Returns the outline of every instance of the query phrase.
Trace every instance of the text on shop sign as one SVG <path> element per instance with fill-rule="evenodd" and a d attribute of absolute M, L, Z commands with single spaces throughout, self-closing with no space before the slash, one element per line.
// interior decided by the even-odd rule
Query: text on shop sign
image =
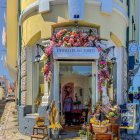
<path fill-rule="evenodd" d="M 98 48 L 92 47 L 86 47 L 88 48 L 80 47 L 65 48 L 63 47 L 54 47 L 53 50 L 53 58 L 56 59 L 99 59 L 99 53 L 97 49 Z"/>

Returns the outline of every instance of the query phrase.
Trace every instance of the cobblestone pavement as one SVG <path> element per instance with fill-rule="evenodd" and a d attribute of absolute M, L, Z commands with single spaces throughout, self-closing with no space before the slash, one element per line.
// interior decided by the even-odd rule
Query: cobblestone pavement
<path fill-rule="evenodd" d="M 8 102 L 5 107 L 2 117 L 0 121 L 0 140 L 30 140 L 30 137 L 28 136 L 22 135 L 18 130 L 18 123 L 17 110 L 14 102 Z M 121 140 L 140 140 L 140 135 L 128 135 L 124 134 L 124 136 L 123 134 Z M 71 138 L 73 139 L 68 138 L 64 140 L 80 140 L 80 138 Z"/>
<path fill-rule="evenodd" d="M 2 115 L 3 114 L 6 102 L 5 100 L 0 100 L 0 119 Z"/>
<path fill-rule="evenodd" d="M 5 107 L 4 112 L 1 119 L 0 124 L 0 140 L 29 140 L 30 138 L 30 137 L 22 135 L 18 130 L 18 125 L 17 112 L 16 107 L 14 102 L 8 102 Z"/>

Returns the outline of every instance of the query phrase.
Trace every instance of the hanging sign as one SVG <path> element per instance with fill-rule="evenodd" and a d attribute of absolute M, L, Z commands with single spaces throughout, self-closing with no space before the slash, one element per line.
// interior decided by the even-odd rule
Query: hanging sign
<path fill-rule="evenodd" d="M 92 47 L 73 47 L 69 48 L 63 47 L 53 47 L 53 58 L 56 59 L 99 59 L 99 53 L 97 49 L 98 48 Z"/>
<path fill-rule="evenodd" d="M 129 45 L 129 56 L 133 56 L 134 54 L 138 52 L 138 44 L 134 41 L 135 42 L 130 42 Z"/>
<path fill-rule="evenodd" d="M 122 109 L 121 112 L 121 121 L 120 128 L 127 129 L 134 129 L 136 120 L 136 110 L 134 109 Z"/>

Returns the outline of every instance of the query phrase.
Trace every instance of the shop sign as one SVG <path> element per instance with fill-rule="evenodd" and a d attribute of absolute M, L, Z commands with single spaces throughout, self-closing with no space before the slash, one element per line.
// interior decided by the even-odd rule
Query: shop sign
<path fill-rule="evenodd" d="M 129 45 L 129 56 L 131 56 L 135 55 L 138 51 L 138 44 L 134 41 L 135 42 L 130 42 Z"/>
<path fill-rule="evenodd" d="M 127 129 L 134 129 L 136 121 L 136 110 L 134 109 L 122 109 L 121 112 L 121 121 L 120 128 Z"/>
<path fill-rule="evenodd" d="M 69 48 L 63 47 L 53 47 L 53 58 L 56 59 L 90 59 L 88 60 L 93 59 L 99 59 L 99 53 L 97 49 L 98 48 L 92 47 L 73 47 Z"/>

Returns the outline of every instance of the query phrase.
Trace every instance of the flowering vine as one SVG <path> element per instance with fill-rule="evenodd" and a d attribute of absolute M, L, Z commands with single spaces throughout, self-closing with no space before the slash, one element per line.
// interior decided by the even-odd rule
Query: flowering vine
<path fill-rule="evenodd" d="M 97 48 L 99 53 L 101 54 L 104 50 L 105 49 L 101 47 L 100 42 L 98 45 L 99 40 L 100 40 L 99 36 L 94 35 L 91 29 L 90 28 L 89 32 L 76 31 L 77 30 L 70 31 L 66 29 L 63 29 L 59 31 L 55 33 L 54 33 L 50 39 L 50 46 L 47 47 L 45 51 L 45 53 L 47 60 L 43 70 L 45 76 L 47 81 L 50 81 L 52 76 L 53 64 L 51 60 L 52 59 L 52 55 L 53 47 L 95 47 Z M 109 66 L 109 62 L 105 59 L 99 61 L 98 81 L 98 90 L 101 94 L 102 92 L 102 88 L 105 84 L 107 80 L 108 81 L 110 77 Z M 104 57 L 106 55 L 108 55 L 104 53 Z"/>
<path fill-rule="evenodd" d="M 108 62 L 105 60 L 101 60 L 99 63 L 98 78 L 98 90 L 101 94 L 102 92 L 102 87 L 106 85 L 106 81 L 109 81 L 111 79 L 110 74 L 110 70 L 111 66 L 110 68 L 110 62 Z"/>
<path fill-rule="evenodd" d="M 44 75 L 45 76 L 47 81 L 50 81 L 51 80 L 52 72 L 53 65 L 51 61 L 52 55 L 53 46 L 56 47 L 95 47 L 95 43 L 99 38 L 99 36 L 97 36 L 93 35 L 93 33 L 91 29 L 90 28 L 89 32 L 76 31 L 77 30 L 70 31 L 66 29 L 63 29 L 61 30 L 56 33 L 54 33 L 50 39 L 50 43 L 51 45 L 46 48 L 45 53 L 45 55 L 47 56 L 43 57 L 47 59 L 47 61 L 43 69 Z"/>

